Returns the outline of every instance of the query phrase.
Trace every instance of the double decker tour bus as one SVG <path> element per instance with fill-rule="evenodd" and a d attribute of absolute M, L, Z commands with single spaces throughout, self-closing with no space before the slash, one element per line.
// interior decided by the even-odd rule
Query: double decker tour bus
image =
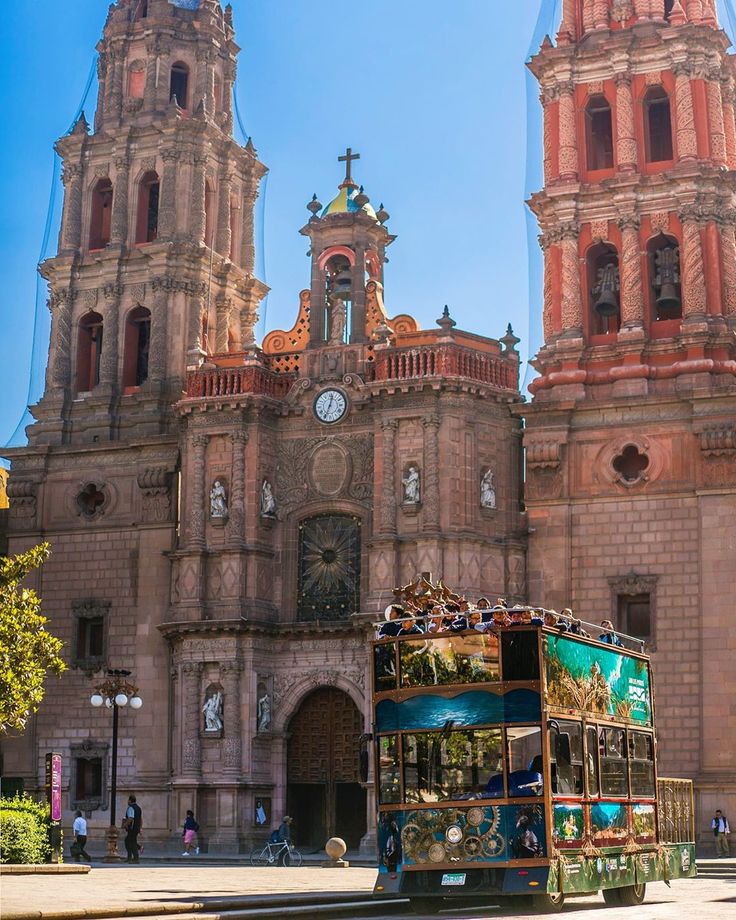
<path fill-rule="evenodd" d="M 653 691 L 650 661 L 644 653 L 529 623 L 487 630 L 441 631 L 379 639 L 373 642 L 373 729 L 378 817 L 379 872 L 374 896 L 408 896 L 417 912 L 437 912 L 450 899 L 516 898 L 544 913 L 560 911 L 566 896 L 602 892 L 608 905 L 636 905 L 644 900 L 646 882 L 696 876 L 691 782 L 657 780 Z"/>

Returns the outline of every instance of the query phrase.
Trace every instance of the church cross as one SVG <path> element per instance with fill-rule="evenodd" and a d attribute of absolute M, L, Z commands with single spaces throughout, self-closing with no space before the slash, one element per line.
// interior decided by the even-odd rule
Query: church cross
<path fill-rule="evenodd" d="M 346 162 L 346 174 L 345 183 L 352 183 L 352 161 L 360 159 L 361 155 L 352 153 L 352 148 L 348 147 L 346 151 L 346 155 L 338 157 L 338 162 Z"/>

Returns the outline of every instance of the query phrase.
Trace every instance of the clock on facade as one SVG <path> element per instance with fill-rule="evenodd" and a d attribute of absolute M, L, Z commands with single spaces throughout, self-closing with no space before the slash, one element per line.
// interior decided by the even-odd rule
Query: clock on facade
<path fill-rule="evenodd" d="M 326 389 L 317 396 L 314 403 L 314 411 L 317 419 L 326 424 L 334 424 L 340 421 L 346 415 L 348 408 L 348 402 L 344 393 L 336 389 Z"/>

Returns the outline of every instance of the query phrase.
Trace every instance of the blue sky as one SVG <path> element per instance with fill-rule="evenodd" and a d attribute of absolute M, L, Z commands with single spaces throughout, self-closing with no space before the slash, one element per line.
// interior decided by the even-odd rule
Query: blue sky
<path fill-rule="evenodd" d="M 297 233 L 309 216 L 304 207 L 314 192 L 327 204 L 342 177 L 336 158 L 348 144 L 363 155 L 354 172 L 375 205 L 383 202 L 392 216 L 388 226 L 399 237 L 391 249 L 386 278 L 386 300 L 389 313 L 410 312 L 425 326 L 432 325 L 447 302 L 459 326 L 488 336 L 502 336 L 509 321 L 526 342 L 529 336 L 527 233 L 524 207 L 526 163 L 527 107 L 524 63 L 541 3 L 537 0 L 515 0 L 499 17 L 497 0 L 374 0 L 364 5 L 334 0 L 232 0 L 238 39 L 242 49 L 237 93 L 245 125 L 269 171 L 264 225 L 266 273 L 271 288 L 265 329 L 290 327 L 296 314 L 299 291 L 308 285 L 307 241 Z M 0 445 L 9 438 L 25 406 L 31 355 L 37 262 L 48 204 L 54 140 L 66 131 L 81 96 L 108 8 L 105 0 L 38 0 L 3 4 L 4 25 L 0 38 L 0 91 L 4 116 L 0 126 L 0 263 L 4 267 L 0 309 L 4 333 L 0 342 Z M 91 122 L 94 94 L 85 108 Z"/>

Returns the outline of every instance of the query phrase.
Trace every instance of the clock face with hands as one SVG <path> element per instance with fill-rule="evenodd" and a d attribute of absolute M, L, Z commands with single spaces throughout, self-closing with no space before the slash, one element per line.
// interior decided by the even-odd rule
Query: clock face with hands
<path fill-rule="evenodd" d="M 346 396 L 340 390 L 334 389 L 326 389 L 317 396 L 314 403 L 314 411 L 318 420 L 326 424 L 335 424 L 344 418 L 348 409 L 348 402 Z"/>

